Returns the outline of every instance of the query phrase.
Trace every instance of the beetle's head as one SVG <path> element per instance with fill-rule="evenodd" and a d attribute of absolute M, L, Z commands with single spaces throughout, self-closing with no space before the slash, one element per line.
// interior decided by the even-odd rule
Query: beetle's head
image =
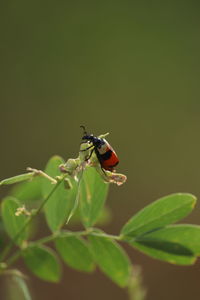
<path fill-rule="evenodd" d="M 94 136 L 92 134 L 90 135 L 86 134 L 88 135 L 84 135 L 82 138 L 82 140 L 88 141 L 91 142 L 94 140 Z"/>
<path fill-rule="evenodd" d="M 82 140 L 92 142 L 94 140 L 94 136 L 92 134 L 88 134 L 86 130 L 85 126 L 81 126 L 83 125 L 79 126 L 83 129 L 83 135 Z"/>

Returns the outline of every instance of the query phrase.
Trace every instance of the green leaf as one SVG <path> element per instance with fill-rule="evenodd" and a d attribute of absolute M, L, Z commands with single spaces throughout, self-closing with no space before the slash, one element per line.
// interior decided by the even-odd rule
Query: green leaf
<path fill-rule="evenodd" d="M 5 179 L 1 181 L 0 180 L 0 185 L 8 185 L 21 182 L 29 179 L 33 178 L 34 174 L 34 172 L 29 172 L 31 173 L 27 173 L 19 175 Z"/>
<path fill-rule="evenodd" d="M 11 238 L 14 239 L 18 233 L 22 228 L 27 219 L 27 216 L 23 215 L 16 216 L 15 214 L 17 210 L 21 205 L 19 201 L 16 199 L 12 197 L 5 197 L 3 201 L 1 207 L 2 213 L 2 217 L 3 221 L 6 231 Z M 26 228 L 20 235 L 15 242 L 19 245 L 25 240 L 27 240 L 28 236 L 28 231 Z"/>
<path fill-rule="evenodd" d="M 112 213 L 109 207 L 105 206 L 101 209 L 100 215 L 99 215 L 95 225 L 103 226 L 109 224 L 111 221 L 112 217 Z M 81 223 L 81 219 L 80 212 L 79 210 L 76 210 L 75 214 L 73 216 L 70 220 L 70 224 L 72 225 L 76 225 L 80 223 Z"/>
<path fill-rule="evenodd" d="M 147 206 L 130 219 L 121 230 L 121 234 L 125 236 L 136 236 L 146 232 L 175 222 L 181 219 L 189 214 L 193 209 L 196 202 L 196 197 L 190 194 L 183 194 L 179 193 L 177 194 L 173 194 L 159 199 L 151 204 Z"/>
<path fill-rule="evenodd" d="M 94 270 L 94 265 L 92 257 L 90 252 L 86 243 L 82 238 L 75 236 L 67 236 L 65 237 L 57 238 L 55 242 L 57 250 L 66 264 L 75 269 L 82 271 L 90 272 Z"/>
<path fill-rule="evenodd" d="M 24 260 L 27 266 L 32 272 L 35 275 L 41 279 L 52 282 L 57 282 L 60 280 L 61 274 L 61 269 L 59 261 L 58 261 L 57 257 L 51 249 L 46 247 L 47 246 L 39 246 L 35 245 L 35 246 L 28 247 L 27 249 L 23 251 L 23 254 Z"/>
<path fill-rule="evenodd" d="M 154 247 L 149 246 L 142 243 L 132 242 L 134 243 L 129 243 L 135 248 L 136 248 L 147 255 L 159 260 L 161 260 L 172 264 L 183 265 L 191 265 L 195 263 L 196 259 L 196 257 L 190 253 L 191 252 L 184 247 L 178 246 L 177 247 L 177 252 L 179 249 L 179 254 L 174 253 L 173 255 L 172 250 L 169 252 L 162 250 L 160 246 L 157 248 L 154 244 Z M 171 250 L 177 246 L 172 244 L 162 242 L 163 246 L 164 249 L 164 246 L 166 250 L 167 246 Z"/>
<path fill-rule="evenodd" d="M 92 167 L 89 167 L 84 170 L 82 178 L 80 184 L 80 210 L 83 223 L 86 228 L 94 225 L 98 218 L 101 213 L 107 194 L 108 190 L 108 184 L 103 181 L 101 177 L 96 170 Z"/>
<path fill-rule="evenodd" d="M 65 182 L 62 182 L 49 199 L 44 208 L 46 220 L 49 227 L 53 232 L 57 231 L 61 228 L 68 218 L 74 206 L 76 198 L 77 190 L 77 182 L 71 178 L 70 180 L 71 184 L 71 188 L 66 188 Z M 64 163 L 63 159 L 58 156 L 53 156 L 49 161 L 46 167 L 45 172 L 52 177 L 56 177 L 56 176 L 60 175 L 59 166 L 60 164 Z M 47 197 L 54 187 L 54 185 L 45 178 L 43 180 L 43 197 Z"/>
<path fill-rule="evenodd" d="M 42 188 L 43 178 L 38 176 L 39 177 L 34 177 L 33 180 L 21 183 L 13 187 L 11 191 L 11 195 L 15 197 L 20 201 L 24 203 L 25 202 L 36 200 L 41 200 L 42 198 Z"/>
<path fill-rule="evenodd" d="M 96 235 L 89 235 L 89 239 L 91 246 L 91 250 L 93 254 L 95 260 L 101 270 L 112 280 L 121 287 L 127 286 L 130 278 L 131 272 L 131 264 L 126 254 L 120 246 L 114 241 L 106 237 L 94 236 Z"/>
<path fill-rule="evenodd" d="M 194 263 L 196 256 L 200 256 L 200 226 L 194 225 L 180 224 L 182 225 L 171 225 L 135 238 L 130 244 L 147 254 L 155 258 L 163 260 L 172 263 L 177 264 L 181 264 L 185 265 Z"/>

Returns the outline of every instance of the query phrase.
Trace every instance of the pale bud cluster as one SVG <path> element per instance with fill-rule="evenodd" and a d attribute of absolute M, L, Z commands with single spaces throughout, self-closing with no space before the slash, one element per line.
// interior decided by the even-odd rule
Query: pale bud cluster
<path fill-rule="evenodd" d="M 15 216 L 26 215 L 26 216 L 30 216 L 31 214 L 25 207 L 25 205 L 21 206 L 23 207 L 18 207 L 15 213 Z"/>

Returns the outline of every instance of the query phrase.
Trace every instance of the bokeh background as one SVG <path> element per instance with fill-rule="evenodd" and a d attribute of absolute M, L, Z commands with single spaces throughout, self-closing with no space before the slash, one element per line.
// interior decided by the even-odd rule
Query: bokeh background
<path fill-rule="evenodd" d="M 9 0 L 1 2 L 0 17 L 1 36 L 0 41 L 0 120 L 1 136 L 0 175 L 1 179 L 24 172 L 27 166 L 43 168 L 51 155 L 58 154 L 66 158 L 77 156 L 81 134 L 79 125 L 85 124 L 90 132 L 98 135 L 109 131 L 110 135 L 108 139 L 118 153 L 120 160 L 118 171 L 124 173 L 129 177 L 127 183 L 123 187 L 111 186 L 108 203 L 113 215 L 112 222 L 104 228 L 108 232 L 116 234 L 129 217 L 157 198 L 175 192 L 190 192 L 200 198 L 200 170 L 199 166 L 200 146 L 199 134 L 200 128 L 200 6 L 198 1 L 160 1 L 156 0 L 130 1 L 67 1 Z M 154 260 L 131 249 L 126 248 L 133 262 L 142 266 L 144 284 L 148 290 L 147 300 L 161 299 L 165 300 L 190 299 L 199 300 L 200 262 L 191 267 L 180 267 Z M 68 299 L 72 300 L 109 299 L 124 300 L 128 299 L 126 292 L 117 287 L 99 272 L 89 275 L 82 274 L 65 267 L 62 281 L 58 284 L 47 284 L 29 275 L 29 286 L 36 300 Z M 184 222 L 200 223 L 199 203 L 195 210 Z M 6 189 L 1 189 L 2 196 L 6 193 Z"/>

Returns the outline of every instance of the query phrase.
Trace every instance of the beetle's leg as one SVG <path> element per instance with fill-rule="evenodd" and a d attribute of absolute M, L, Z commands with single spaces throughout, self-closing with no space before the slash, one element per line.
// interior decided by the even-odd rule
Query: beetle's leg
<path fill-rule="evenodd" d="M 105 170 L 102 166 L 101 169 L 105 176 L 107 176 L 107 175 Z"/>
<path fill-rule="evenodd" d="M 92 153 L 93 153 L 95 148 L 93 148 L 90 153 L 88 157 L 87 156 L 86 161 L 88 161 L 92 155 Z"/>
<path fill-rule="evenodd" d="M 89 160 L 91 156 L 94 151 L 95 148 L 93 144 L 92 145 L 85 149 L 81 150 L 79 150 L 79 152 L 83 152 L 88 150 L 91 149 L 91 151 L 90 152 L 88 156 L 88 157 L 85 158 L 85 161 L 88 161 Z M 90 148 L 94 148 L 92 149 Z"/>
<path fill-rule="evenodd" d="M 92 145 L 87 148 L 82 150 L 78 150 L 81 152 L 87 151 L 88 150 L 92 148 L 93 147 L 95 146 Z"/>

